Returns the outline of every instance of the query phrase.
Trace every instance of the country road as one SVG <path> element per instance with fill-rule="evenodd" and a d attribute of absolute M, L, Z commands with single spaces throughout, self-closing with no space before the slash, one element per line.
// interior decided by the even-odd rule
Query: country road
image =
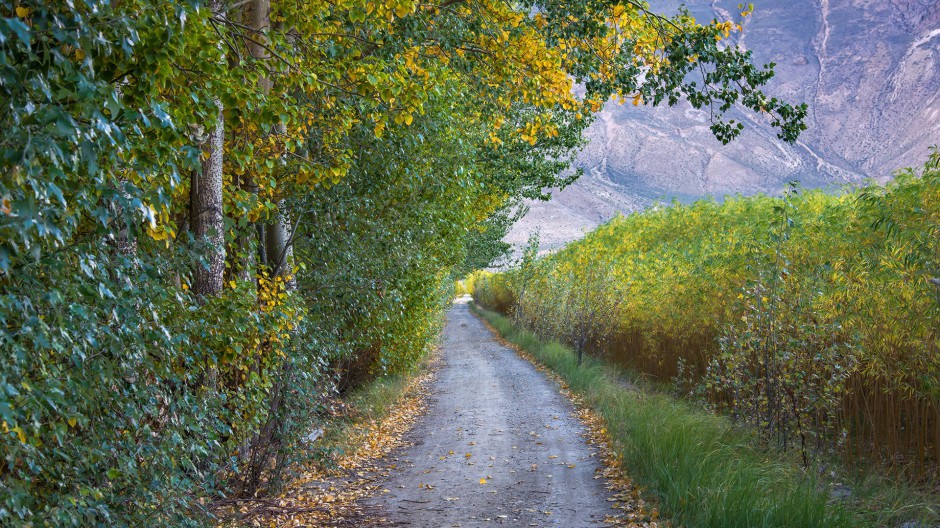
<path fill-rule="evenodd" d="M 411 443 L 388 460 L 397 467 L 385 479 L 378 482 L 379 488 L 389 490 L 370 499 L 365 505 L 380 526 L 438 527 L 503 526 L 561 526 L 571 528 L 605 526 L 604 518 L 612 513 L 604 478 L 595 478 L 600 466 L 595 450 L 582 438 L 583 429 L 570 402 L 559 392 L 560 388 L 512 350 L 500 344 L 464 302 L 456 302 L 449 314 L 442 345 L 443 363 L 432 386 L 427 414 L 420 419 L 406 439 Z"/>

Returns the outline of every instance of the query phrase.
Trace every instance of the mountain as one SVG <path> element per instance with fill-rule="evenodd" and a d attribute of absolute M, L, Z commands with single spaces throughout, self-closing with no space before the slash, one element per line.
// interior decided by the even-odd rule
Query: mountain
<path fill-rule="evenodd" d="M 779 192 L 787 182 L 796 180 L 808 187 L 855 185 L 870 178 L 884 183 L 897 169 L 924 163 L 930 147 L 940 141 L 940 0 L 754 0 L 755 11 L 734 43 L 753 51 L 755 63 L 776 63 L 776 75 L 766 92 L 791 102 L 809 104 L 808 128 L 794 146 L 783 143 L 762 116 L 740 112 L 733 115 L 748 127 L 740 138 L 724 147 L 708 131 L 708 114 L 685 103 L 672 107 L 649 108 L 609 103 L 586 133 L 591 143 L 578 156 L 577 165 L 586 170 L 583 178 L 545 203 L 531 203 L 529 212 L 513 229 L 505 240 L 521 245 L 533 229 L 540 229 L 543 249 L 557 248 L 617 214 L 643 209 L 659 200 L 690 200 L 707 196 Z M 684 2 L 700 22 L 733 17 L 741 0 L 695 0 Z M 660 13 L 675 13 L 680 1 L 651 1 L 651 7 Z"/>

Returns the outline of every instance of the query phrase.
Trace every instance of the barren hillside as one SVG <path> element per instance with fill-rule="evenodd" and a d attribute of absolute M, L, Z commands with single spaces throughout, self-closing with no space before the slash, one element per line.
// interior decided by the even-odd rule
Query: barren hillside
<path fill-rule="evenodd" d="M 940 143 L 940 2 L 936 0 L 755 0 L 756 10 L 736 44 L 753 50 L 756 63 L 775 62 L 777 75 L 769 89 L 770 94 L 810 105 L 809 128 L 795 146 L 783 144 L 769 126 L 756 115 L 735 115 L 749 126 L 740 139 L 724 147 L 709 132 L 707 115 L 686 105 L 656 108 L 608 105 L 588 132 L 591 143 L 579 156 L 578 164 L 587 172 L 584 178 L 546 203 L 531 204 L 531 211 L 510 233 L 508 241 L 522 243 L 532 229 L 540 228 L 544 248 L 558 247 L 618 213 L 646 207 L 658 200 L 683 199 L 739 193 L 777 193 L 787 181 L 798 180 L 807 187 L 851 185 L 872 178 L 885 182 L 897 168 L 916 165 L 925 161 L 930 146 Z M 685 2 L 699 20 L 724 19 L 737 9 L 738 0 L 693 0 Z M 653 1 L 652 7 L 662 12 L 675 11 L 680 1 Z"/>

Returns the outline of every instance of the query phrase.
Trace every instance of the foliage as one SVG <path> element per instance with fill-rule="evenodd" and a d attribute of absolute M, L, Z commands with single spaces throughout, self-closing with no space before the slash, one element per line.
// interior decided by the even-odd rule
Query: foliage
<path fill-rule="evenodd" d="M 933 478 L 940 456 L 940 400 L 936 321 L 940 311 L 937 262 L 937 217 L 940 213 L 940 155 L 935 150 L 921 171 L 903 170 L 886 187 L 872 186 L 836 195 L 795 189 L 781 198 L 761 196 L 661 207 L 612 220 L 585 238 L 537 262 L 524 298 L 519 298 L 513 271 L 475 281 L 476 300 L 503 313 L 522 313 L 521 321 L 541 334 L 578 345 L 570 330 L 587 299 L 604 314 L 601 333 L 612 337 L 591 342 L 592 351 L 700 395 L 761 431 L 765 440 L 784 448 L 795 447 L 807 456 L 836 450 L 850 456 L 869 455 L 921 477 Z"/>
<path fill-rule="evenodd" d="M 505 250 L 499 241 L 523 198 L 540 198 L 578 176 L 566 169 L 594 109 L 611 97 L 673 103 L 681 96 L 715 111 L 715 135 L 728 141 L 739 127 L 720 118 L 734 104 L 771 115 L 788 141 L 800 131 L 805 109 L 765 98 L 760 91 L 773 69 L 752 66 L 747 53 L 720 43 L 734 28 L 732 20 L 699 25 L 685 14 L 666 20 L 636 2 L 513 4 L 482 0 L 421 4 L 412 0 L 316 2 L 298 1 L 2 0 L 0 9 L 0 260 L 0 457 L 0 523 L 64 526 L 143 526 L 200 525 L 226 497 L 255 495 L 273 488 L 304 450 L 300 439 L 317 425 L 325 396 L 371 374 L 409 371 L 436 338 L 454 274 L 485 264 Z M 587 83 L 587 96 L 574 95 L 573 80 Z"/>
<path fill-rule="evenodd" d="M 626 471 L 655 492 L 664 513 L 675 525 L 703 527 L 784 527 L 859 526 L 858 520 L 838 504 L 829 504 L 827 494 L 793 462 L 752 446 L 749 438 L 727 420 L 665 395 L 642 391 L 617 379 L 617 374 L 590 356 L 580 363 L 574 350 L 557 342 L 542 340 L 497 313 L 484 310 L 482 314 L 504 337 L 533 355 L 535 359 L 560 375 L 575 393 L 604 418 L 605 424 Z"/>

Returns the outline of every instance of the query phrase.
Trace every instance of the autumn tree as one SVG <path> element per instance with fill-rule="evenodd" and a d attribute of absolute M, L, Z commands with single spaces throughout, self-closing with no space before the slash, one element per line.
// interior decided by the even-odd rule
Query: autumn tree
<path fill-rule="evenodd" d="M 699 25 L 686 14 L 664 19 L 638 3 L 600 1 L 509 4 L 484 0 L 424 4 L 412 1 L 185 0 L 87 0 L 75 3 L 5 0 L 0 3 L 0 89 L 6 110 L 0 114 L 0 343 L 0 448 L 5 464 L 0 522 L 75 525 L 196 525 L 209 513 L 207 505 L 242 484 L 275 483 L 316 417 L 322 398 L 337 388 L 338 373 L 355 360 L 370 374 L 411 369 L 439 330 L 450 275 L 485 250 L 495 257 L 515 205 L 572 182 L 577 172 L 566 172 L 593 112 L 612 97 L 645 104 L 674 103 L 681 98 L 714 110 L 714 132 L 726 141 L 740 129 L 720 117 L 735 104 L 770 115 L 786 140 L 798 134 L 805 109 L 767 98 L 760 91 L 773 72 L 750 64 L 748 53 L 721 43 L 735 29 L 733 20 Z M 264 456 L 231 456 L 258 438 L 266 441 Z M 114 240 L 134 246 L 134 251 L 114 251 Z M 585 85 L 586 96 L 576 96 L 574 82 Z"/>

